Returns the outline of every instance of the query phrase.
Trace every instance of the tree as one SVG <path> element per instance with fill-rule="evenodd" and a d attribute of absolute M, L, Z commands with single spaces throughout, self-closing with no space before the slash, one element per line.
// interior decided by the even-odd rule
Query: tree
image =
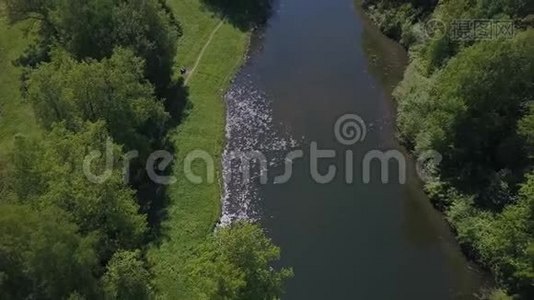
<path fill-rule="evenodd" d="M 57 50 L 54 54 L 51 62 L 43 64 L 31 73 L 26 84 L 27 88 L 26 97 L 32 105 L 39 121 L 45 128 L 49 129 L 57 122 L 63 122 L 68 129 L 75 130 L 85 121 L 95 122 L 99 120 L 104 120 L 110 133 L 115 140 L 131 149 L 145 151 L 152 142 L 150 138 L 156 138 L 160 136 L 165 122 L 168 118 L 168 114 L 164 110 L 163 104 L 154 97 L 152 86 L 143 79 L 143 61 L 135 56 L 131 51 L 123 49 L 117 49 L 111 57 L 98 62 L 94 60 L 78 62 L 63 51 Z"/>
<path fill-rule="evenodd" d="M 31 17 L 35 17 L 42 20 L 41 40 L 49 44 L 55 41 L 64 48 L 75 58 L 79 60 L 90 58 L 99 60 L 112 55 L 115 48 L 119 47 L 131 49 L 138 56 L 143 58 L 146 62 L 144 73 L 155 86 L 160 95 L 171 81 L 173 64 L 176 53 L 177 41 L 181 33 L 180 25 L 166 9 L 164 1 L 152 0 L 98 0 L 94 1 L 78 0 L 6 0 L 8 13 L 12 22 Z M 39 57 L 47 57 L 38 51 L 32 51 Z M 34 62 L 33 58 L 27 57 L 23 61 Z M 44 45 L 40 45 L 40 50 L 48 48 Z"/>
<path fill-rule="evenodd" d="M 526 147 L 527 149 L 527 153 L 530 157 L 534 157 L 534 103 L 527 103 L 525 106 L 525 113 L 523 117 L 519 120 L 518 125 L 518 132 L 525 140 Z"/>
<path fill-rule="evenodd" d="M 77 133 L 68 130 L 63 126 L 57 125 L 41 141 L 20 137 L 16 140 L 13 157 L 14 169 L 12 176 L 14 189 L 19 197 L 19 201 L 37 208 L 44 207 L 58 207 L 67 213 L 68 220 L 76 224 L 83 235 L 95 235 L 98 239 L 98 255 L 105 262 L 118 249 L 129 249 L 137 247 L 142 240 L 146 229 L 146 218 L 138 212 L 139 208 L 135 200 L 135 193 L 123 182 L 122 169 L 118 166 L 121 155 L 120 147 L 110 142 L 103 122 L 84 124 Z M 103 155 L 88 162 L 89 151 L 99 151 Z M 109 174 L 100 181 L 88 175 L 92 173 L 99 176 L 104 174 L 109 169 Z M 91 171 L 83 168 L 86 162 Z M 110 154 L 113 160 L 108 161 Z"/>
<path fill-rule="evenodd" d="M 534 262 L 532 252 L 532 245 L 534 245 L 534 175 L 527 176 L 527 181 L 522 185 L 519 194 L 519 199 L 517 203 L 507 206 L 503 211 L 492 218 L 485 230 L 486 233 L 481 235 L 478 250 L 486 263 L 490 265 L 498 280 L 510 290 L 514 292 L 523 294 L 525 299 L 530 298 L 534 295 Z"/>
<path fill-rule="evenodd" d="M 439 151 L 444 157 L 432 182 L 426 184 L 426 189 L 436 206 L 446 211 L 447 218 L 453 227 L 464 250 L 492 271 L 502 289 L 490 295 L 490 299 L 531 299 L 534 294 L 534 214 L 534 180 L 531 174 L 534 150 L 534 106 L 531 102 L 534 94 L 534 30 L 528 28 L 528 15 L 534 12 L 534 2 L 529 0 L 441 0 L 432 12 L 418 11 L 415 16 L 420 23 L 406 29 L 416 32 L 430 20 L 436 20 L 447 27 L 443 34 L 417 39 L 418 43 L 411 45 L 411 63 L 394 95 L 399 102 L 398 121 L 403 141 L 418 154 L 427 150 Z M 470 39 L 460 39 L 453 35 L 468 28 L 460 28 L 462 20 L 475 20 L 490 19 L 514 23 L 514 36 L 499 39 L 483 40 L 476 36 Z M 381 13 L 395 15 L 403 3 L 411 2 L 414 7 L 431 8 L 420 1 L 394 0 L 367 0 Z M 475 26 L 470 33 L 482 33 L 485 29 Z M 396 19 L 390 18 L 384 22 L 395 23 Z"/>
<path fill-rule="evenodd" d="M 279 298 L 283 291 L 283 281 L 293 275 L 292 270 L 288 269 L 276 270 L 270 265 L 280 257 L 280 249 L 272 244 L 261 229 L 256 225 L 244 222 L 240 222 L 219 230 L 214 237 L 199 249 L 197 257 L 189 261 L 188 276 L 188 284 L 193 286 L 193 290 L 198 294 L 193 297 L 227 299 L 272 299 Z"/>
<path fill-rule="evenodd" d="M 150 275 L 145 267 L 139 251 L 120 251 L 114 254 L 107 266 L 107 270 L 103 277 L 103 285 L 106 296 L 109 299 L 122 299 L 126 300 L 131 299 L 150 299 L 152 292 L 149 284 L 150 280 Z"/>
<path fill-rule="evenodd" d="M 48 13 L 52 3 L 54 3 L 50 0 L 4 0 L 6 6 L 6 10 L 9 21 L 13 23 L 27 19 L 32 19 L 30 18 L 46 21 L 48 18 Z"/>
<path fill-rule="evenodd" d="M 534 181 L 534 174 L 529 174 L 525 183 L 521 185 L 517 202 L 506 206 L 499 214 L 493 212 L 476 208 L 469 198 L 456 197 L 447 212 L 447 217 L 456 229 L 460 243 L 472 251 L 480 262 L 489 267 L 500 285 L 506 287 L 509 292 L 518 294 L 529 300 L 534 294 L 533 284 L 534 278 Z"/>
<path fill-rule="evenodd" d="M 145 70 L 145 75 L 154 85 L 160 96 L 169 85 L 172 79 L 173 69 L 175 59 L 177 52 L 178 37 L 182 35 L 180 26 L 169 9 L 165 10 L 166 6 L 164 1 L 148 0 L 133 0 L 131 1 L 123 1 L 114 7 L 113 13 L 112 34 L 114 48 L 118 46 L 133 49 L 136 55 L 145 59 L 146 63 Z"/>
<path fill-rule="evenodd" d="M 442 172 L 444 178 L 452 180 L 463 191 L 471 192 L 489 186 L 496 173 L 502 170 L 510 174 L 506 180 L 514 186 L 521 178 L 528 156 L 524 149 L 525 139 L 517 132 L 517 125 L 526 112 L 524 108 L 534 91 L 532 80 L 534 76 L 534 31 L 530 30 L 517 36 L 513 41 L 505 40 L 482 42 L 464 50 L 451 60 L 441 72 L 432 80 L 429 92 L 420 94 L 428 98 L 418 99 L 415 91 L 410 91 L 400 102 L 400 118 L 402 130 L 415 138 L 415 148 L 421 151 L 432 149 L 440 152 L 444 157 Z M 478 203 L 492 206 L 491 203 Z M 420 120 L 417 125 L 413 120 Z"/>
<path fill-rule="evenodd" d="M 527 0 L 479 0 L 477 5 L 480 11 L 481 17 L 490 18 L 496 15 L 500 15 L 505 14 L 512 17 L 523 17 L 530 13 L 534 12 L 534 2 Z"/>
<path fill-rule="evenodd" d="M 92 298 L 97 294 L 97 283 L 94 275 L 98 265 L 98 260 L 93 248 L 94 240 L 91 236 L 83 237 L 78 234 L 77 226 L 67 221 L 64 212 L 56 208 L 48 208 L 41 211 L 35 211 L 24 205 L 12 205 L 0 204 L 0 276 L 0 297 L 4 299 L 60 299 L 76 292 Z"/>

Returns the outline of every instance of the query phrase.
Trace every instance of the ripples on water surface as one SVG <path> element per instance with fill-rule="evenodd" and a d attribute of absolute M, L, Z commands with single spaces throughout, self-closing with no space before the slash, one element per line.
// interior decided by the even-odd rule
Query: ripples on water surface
<path fill-rule="evenodd" d="M 254 80 L 246 73 L 246 68 L 238 74 L 231 87 L 225 96 L 227 114 L 226 121 L 226 145 L 222 160 L 224 185 L 222 214 L 220 224 L 224 226 L 234 221 L 246 219 L 255 220 L 261 216 L 257 205 L 260 200 L 259 185 L 260 169 L 258 161 L 252 161 L 251 166 L 251 180 L 243 180 L 242 176 L 245 166 L 239 159 L 233 159 L 243 153 L 250 153 L 258 151 L 264 154 L 267 158 L 269 169 L 281 163 L 286 153 L 297 146 L 297 142 L 285 132 L 284 127 L 273 124 L 271 103 L 268 97 L 254 84 Z M 269 180 L 273 177 L 269 173 Z"/>

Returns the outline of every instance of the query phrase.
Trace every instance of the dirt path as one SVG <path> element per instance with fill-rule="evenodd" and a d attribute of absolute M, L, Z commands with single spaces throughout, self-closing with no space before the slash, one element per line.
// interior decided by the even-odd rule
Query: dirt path
<path fill-rule="evenodd" d="M 224 19 L 220 21 L 220 22 L 214 29 L 211 33 L 208 39 L 203 47 L 200 52 L 197 58 L 193 67 L 188 73 L 184 83 L 184 85 L 187 85 L 189 81 L 195 72 L 203 56 L 205 51 L 211 42 L 214 36 L 223 24 L 224 23 Z"/>

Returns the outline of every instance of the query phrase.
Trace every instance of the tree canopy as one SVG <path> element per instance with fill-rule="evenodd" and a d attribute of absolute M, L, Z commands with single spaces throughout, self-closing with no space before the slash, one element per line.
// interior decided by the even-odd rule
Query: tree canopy
<path fill-rule="evenodd" d="M 521 176 L 529 155 L 524 146 L 526 141 L 518 130 L 518 122 L 530 116 L 527 107 L 534 90 L 532 83 L 534 78 L 534 31 L 528 31 L 519 35 L 512 41 L 503 40 L 478 43 L 455 56 L 435 78 L 422 99 L 414 94 L 404 94 L 399 106 L 399 121 L 401 129 L 406 138 L 415 142 L 415 148 L 419 151 L 433 149 L 442 153 L 445 157 L 443 175 L 455 179 L 459 185 L 464 183 L 466 188 L 480 188 L 488 185 L 492 175 L 504 169 L 510 170 L 513 175 Z"/>
<path fill-rule="evenodd" d="M 135 55 L 143 58 L 146 62 L 144 73 L 155 86 L 158 92 L 163 91 L 171 82 L 173 64 L 176 53 L 177 40 L 181 33 L 180 25 L 168 11 L 163 8 L 164 2 L 153 0 L 99 0 L 95 1 L 75 0 L 6 0 L 9 15 L 12 22 L 28 18 L 37 18 L 44 21 L 41 27 L 41 39 L 57 43 L 67 50 L 74 58 L 81 60 L 88 58 L 100 59 L 111 56 L 115 48 L 120 47 L 132 49 Z"/>
<path fill-rule="evenodd" d="M 107 258 L 118 249 L 131 249 L 141 244 L 146 227 L 146 217 L 140 214 L 133 190 L 123 182 L 122 169 L 118 166 L 121 155 L 120 146 L 111 144 L 114 158 L 111 165 L 107 164 L 106 149 L 109 137 L 102 122 L 88 123 L 77 133 L 71 132 L 61 125 L 56 125 L 48 135 L 42 140 L 37 141 L 21 137 L 17 139 L 13 156 L 14 171 L 11 175 L 13 189 L 18 197 L 18 202 L 27 204 L 37 209 L 45 207 L 56 207 L 65 211 L 67 219 L 78 226 L 80 233 L 96 237 L 98 242 L 98 252 L 102 258 Z M 90 181 L 84 169 L 84 162 L 91 151 L 100 151 L 102 155 L 90 162 L 91 172 L 97 175 L 105 174 L 106 169 L 112 171 L 103 182 Z"/>
<path fill-rule="evenodd" d="M 133 52 L 125 49 L 116 49 L 113 55 L 100 61 L 92 60 L 78 62 L 64 51 L 58 50 L 53 54 L 51 62 L 42 64 L 36 69 L 31 72 L 26 83 L 26 97 L 33 106 L 37 118 L 44 127 L 49 129 L 57 122 L 63 122 L 67 128 L 72 130 L 79 127 L 86 121 L 95 122 L 99 120 L 104 120 L 108 131 L 115 140 L 131 149 L 145 149 L 151 142 L 150 137 L 158 138 L 163 131 L 164 124 L 168 117 L 161 102 L 155 97 L 153 89 L 149 82 L 143 79 L 143 60 L 135 56 Z"/>
<path fill-rule="evenodd" d="M 46 208 L 38 212 L 23 205 L 0 204 L 1 213 L 0 218 L 0 296 L 4 299 L 57 299 L 66 297 L 76 292 L 89 296 L 96 296 L 96 283 L 94 275 L 98 268 L 98 257 L 93 249 L 94 240 L 92 236 L 83 237 L 78 232 L 77 226 L 67 221 L 63 211 L 53 208 Z"/>
<path fill-rule="evenodd" d="M 271 264 L 280 258 L 280 249 L 272 244 L 272 242 L 258 226 L 247 222 L 239 222 L 227 227 L 219 229 L 214 236 L 198 249 L 197 256 L 190 261 L 186 271 L 186 284 L 192 286 L 191 290 L 194 291 L 192 297 L 210 299 L 214 298 L 229 299 L 278 299 L 282 293 L 284 280 L 291 277 L 293 273 L 291 269 L 283 269 L 279 270 L 273 269 Z"/>
<path fill-rule="evenodd" d="M 106 297 L 110 299 L 122 299 L 126 300 L 133 299 L 149 299 L 154 295 L 150 283 L 150 275 L 145 266 L 139 250 L 136 251 L 122 251 L 115 253 L 108 264 L 106 272 L 103 277 L 103 284 Z"/>
<path fill-rule="evenodd" d="M 408 45 L 411 52 L 411 62 L 394 94 L 398 102 L 398 125 L 402 140 L 417 155 L 429 150 L 439 151 L 443 158 L 430 181 L 426 182 L 425 189 L 437 207 L 444 210 L 465 251 L 493 272 L 499 285 L 515 297 L 529 299 L 534 295 L 533 258 L 534 233 L 533 220 L 533 180 L 534 120 L 532 100 L 534 93 L 534 30 L 528 27 L 527 17 L 534 13 L 534 2 L 526 0 L 503 1 L 499 0 L 461 0 L 441 1 L 434 6 L 422 6 L 412 1 L 378 1 L 369 1 L 371 13 L 379 15 L 375 19 L 385 21 L 384 28 L 391 27 L 399 31 L 398 39 L 410 37 Z M 453 35 L 453 23 L 459 21 L 484 20 L 491 23 L 503 21 L 513 25 L 513 34 L 483 39 L 459 39 Z M 430 36 L 425 30 L 429 20 L 437 20 L 447 27 L 440 35 Z M 398 19 L 384 19 L 379 16 L 390 15 L 398 16 L 400 11 L 408 11 L 411 19 L 399 26 Z M 508 298 L 503 291 L 495 293 L 495 297 Z"/>

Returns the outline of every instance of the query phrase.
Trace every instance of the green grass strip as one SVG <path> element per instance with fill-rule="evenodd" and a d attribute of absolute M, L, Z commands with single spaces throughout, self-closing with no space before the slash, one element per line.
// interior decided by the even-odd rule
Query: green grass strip
<path fill-rule="evenodd" d="M 161 245 L 150 250 L 148 255 L 155 277 L 156 288 L 167 298 L 182 298 L 188 293 L 180 284 L 180 269 L 192 250 L 211 233 L 220 215 L 221 177 L 221 155 L 224 147 L 225 111 L 223 96 L 229 85 L 232 77 L 242 62 L 248 45 L 249 33 L 243 32 L 229 24 L 224 22 L 212 37 L 209 45 L 205 48 L 194 73 L 188 81 L 189 97 L 192 107 L 188 116 L 171 135 L 176 151 L 176 156 L 174 175 L 179 181 L 168 188 L 167 192 L 170 203 L 167 208 L 167 217 L 163 224 Z M 210 36 L 221 20 L 202 7 L 199 0 L 174 0 L 168 2 L 182 25 L 184 34 L 179 46 L 177 66 L 193 67 Z M 214 158 L 217 176 L 214 184 L 194 184 L 188 181 L 183 172 L 183 159 L 190 152 L 198 149 L 208 152 Z M 205 179 L 205 167 L 201 164 L 194 164 L 194 171 Z"/>

